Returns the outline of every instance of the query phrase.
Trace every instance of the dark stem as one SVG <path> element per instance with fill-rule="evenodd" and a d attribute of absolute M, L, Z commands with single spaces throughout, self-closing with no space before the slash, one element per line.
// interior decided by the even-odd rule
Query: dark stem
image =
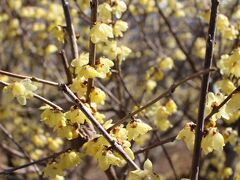
<path fill-rule="evenodd" d="M 90 2 L 91 14 L 91 28 L 96 24 L 97 20 L 97 14 L 98 0 L 93 0 Z M 91 37 L 90 39 L 89 46 L 89 65 L 93 67 L 95 65 L 96 55 L 96 45 L 91 41 Z M 89 77 L 87 86 L 86 101 L 89 102 L 90 102 L 90 98 L 89 96 L 93 86 L 94 86 L 94 80 L 90 78 Z"/>
<path fill-rule="evenodd" d="M 67 80 L 67 84 L 69 84 L 67 85 L 72 84 L 72 73 L 70 72 L 68 60 L 66 56 L 66 54 L 64 50 L 61 50 L 59 53 L 61 57 L 64 68 L 66 74 Z"/>
<path fill-rule="evenodd" d="M 167 151 L 167 150 L 164 145 L 161 145 L 161 146 L 166 157 L 169 163 L 174 175 L 175 179 L 178 180 L 178 177 L 174 166 L 170 156 L 168 152 Z"/>
<path fill-rule="evenodd" d="M 199 176 L 199 170 L 201 151 L 201 144 L 204 127 L 204 114 L 205 108 L 206 98 L 208 91 L 210 73 L 207 73 L 203 75 L 203 77 L 201 87 L 200 100 L 199 102 L 197 126 L 195 134 L 195 141 L 193 154 L 192 167 L 191 176 L 191 180 L 197 180 Z M 215 40 L 215 33 L 216 25 L 217 13 L 219 2 L 219 0 L 212 0 L 212 2 L 210 20 L 208 32 L 208 37 L 206 45 L 206 52 L 204 66 L 205 69 L 211 68 L 212 61 L 213 57 L 213 51 Z"/>
<path fill-rule="evenodd" d="M 78 56 L 78 48 L 77 44 L 76 37 L 75 33 L 74 28 L 70 14 L 69 7 L 69 2 L 66 0 L 62 0 L 62 6 L 64 11 L 65 21 L 66 19 L 67 32 L 69 36 L 71 44 L 72 53 L 73 59 L 77 58 Z"/>

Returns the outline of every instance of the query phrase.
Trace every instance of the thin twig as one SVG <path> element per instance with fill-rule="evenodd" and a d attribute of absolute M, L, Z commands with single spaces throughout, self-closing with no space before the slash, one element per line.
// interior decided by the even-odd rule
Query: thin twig
<path fill-rule="evenodd" d="M 53 108 L 58 110 L 63 111 L 63 109 L 61 107 L 50 101 L 45 98 L 44 98 L 41 96 L 34 93 L 33 92 L 33 97 L 47 104 Z"/>
<path fill-rule="evenodd" d="M 61 50 L 59 53 L 60 57 L 61 55 L 62 62 L 64 66 L 64 69 L 66 74 L 67 80 L 67 84 L 72 84 L 72 73 L 70 72 L 68 60 L 66 56 L 66 54 L 64 50 Z"/>
<path fill-rule="evenodd" d="M 47 80 L 42 79 L 35 77 L 31 76 L 21 75 L 5 71 L 1 70 L 0 69 L 0 74 L 1 74 L 12 77 L 22 79 L 30 79 L 32 81 L 45 84 L 53 86 L 59 86 L 59 84 L 55 82 Z"/>
<path fill-rule="evenodd" d="M 62 87 L 63 92 L 73 100 L 71 101 L 74 101 L 78 107 L 85 115 L 93 124 L 101 133 L 112 146 L 130 165 L 136 169 L 140 169 L 136 163 L 130 158 L 122 148 L 122 146 L 117 143 L 109 134 L 103 127 L 96 119 L 87 109 L 82 103 L 71 90 L 67 86 L 63 84 Z"/>
<path fill-rule="evenodd" d="M 117 97 L 109 90 L 98 80 L 95 80 L 97 84 L 109 97 L 119 105 L 121 104 Z"/>
<path fill-rule="evenodd" d="M 175 141 L 176 137 L 176 136 L 177 135 L 173 136 L 164 140 L 162 140 L 156 143 L 151 145 L 144 148 L 142 148 L 135 152 L 133 153 L 136 155 L 144 152 L 157 147 L 162 145 L 168 143 Z"/>
<path fill-rule="evenodd" d="M 24 165 L 12 168 L 10 168 L 0 172 L 0 175 L 7 175 L 11 174 L 16 171 L 20 169 L 21 169 L 31 166 L 35 164 L 38 164 L 42 162 L 46 161 L 50 159 L 55 158 L 62 154 L 63 153 L 67 152 L 67 151 L 71 150 L 71 148 L 67 148 L 69 149 L 66 149 L 62 151 L 49 156 L 36 161 L 34 161 L 30 163 L 24 164 Z"/>
<path fill-rule="evenodd" d="M 207 73 L 203 75 L 200 97 L 198 112 L 198 117 L 197 126 L 195 134 L 195 141 L 193 154 L 192 167 L 191 176 L 191 180 L 197 180 L 199 176 L 199 168 L 201 152 L 201 144 L 204 127 L 204 115 L 206 100 L 206 98 L 208 90 L 209 82 L 210 72 Z M 219 5 L 219 0 L 212 0 L 212 2 L 210 20 L 208 32 L 208 37 L 206 45 L 206 52 L 204 66 L 205 69 L 211 68 L 212 61 L 213 57 L 213 52 L 215 40 L 215 34 L 218 5 Z"/>
<path fill-rule="evenodd" d="M 193 72 L 197 72 L 197 70 L 195 66 L 194 62 L 190 55 L 185 49 L 178 37 L 176 33 L 174 31 L 168 19 L 164 14 L 158 4 L 158 1 L 156 0 L 154 1 L 156 2 L 159 15 L 162 17 L 170 32 L 175 40 L 177 44 L 181 50 L 185 55 L 187 57 L 186 59 L 190 65 L 192 69 Z"/>
<path fill-rule="evenodd" d="M 91 27 L 89 28 L 94 28 L 92 27 L 96 24 L 97 20 L 97 12 L 98 4 L 98 0 L 92 0 L 90 1 L 91 15 Z M 94 44 L 91 40 L 91 38 L 90 37 L 89 44 L 89 64 L 90 66 L 94 66 L 95 65 L 96 55 L 96 44 Z M 89 96 L 91 92 L 92 88 L 94 85 L 94 79 L 90 78 L 89 77 L 87 86 L 86 101 L 89 102 L 90 102 L 90 98 Z"/>
<path fill-rule="evenodd" d="M 78 54 L 78 50 L 77 41 L 75 33 L 73 24 L 71 18 L 69 10 L 69 2 L 66 0 L 62 0 L 62 5 L 64 12 L 66 23 L 67 28 L 67 32 L 69 36 L 71 44 L 72 53 L 73 59 L 77 58 L 79 56 Z"/>
<path fill-rule="evenodd" d="M 90 19 L 84 12 L 81 8 L 78 2 L 76 1 L 78 0 L 74 0 L 77 7 L 78 7 L 79 13 L 78 13 L 82 18 L 85 23 L 90 24 L 91 24 L 91 20 Z"/>
<path fill-rule="evenodd" d="M 123 118 L 116 122 L 113 126 L 108 129 L 108 131 L 112 130 L 112 129 L 126 121 L 129 118 L 137 114 L 143 110 L 149 107 L 155 103 L 157 102 L 164 97 L 168 96 L 169 95 L 174 92 L 177 87 L 183 84 L 189 80 L 199 76 L 203 74 L 209 73 L 210 71 L 214 71 L 214 69 L 205 69 L 190 75 L 183 79 L 177 83 L 172 84 L 171 87 L 164 92 L 160 95 L 154 99 L 150 101 L 138 109 L 130 113 Z"/>
<path fill-rule="evenodd" d="M 178 177 L 174 166 L 170 156 L 169 157 L 169 152 L 168 154 L 167 150 L 164 145 L 161 145 L 161 146 L 166 157 L 169 163 L 174 175 L 176 180 L 178 180 Z"/>
<path fill-rule="evenodd" d="M 12 153 L 11 154 L 20 158 L 25 158 L 25 156 L 20 152 L 15 149 L 11 148 L 12 147 L 5 145 L 7 144 L 1 143 L 0 142 L 0 147 L 5 151 L 8 153 Z"/>

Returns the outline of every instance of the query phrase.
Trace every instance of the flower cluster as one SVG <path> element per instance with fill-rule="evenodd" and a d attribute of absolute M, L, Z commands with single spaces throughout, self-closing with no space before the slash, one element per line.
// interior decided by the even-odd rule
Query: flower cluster
<path fill-rule="evenodd" d="M 64 170 L 66 169 L 70 169 L 76 166 L 80 163 L 81 154 L 77 152 L 73 151 L 72 151 L 61 154 L 57 159 L 57 160 L 48 164 L 47 165 L 44 169 L 44 175 L 45 177 L 56 178 L 60 178 L 57 176 L 63 176 L 64 174 Z"/>
<path fill-rule="evenodd" d="M 101 135 L 96 135 L 96 137 L 89 141 L 85 143 L 83 147 L 84 147 L 86 154 L 91 155 L 94 159 L 98 160 L 99 167 L 104 170 L 108 169 L 110 165 L 112 165 L 122 167 L 126 162 L 111 146 L 107 140 Z M 142 122 L 142 121 L 138 119 L 130 122 L 128 124 L 125 129 L 123 125 L 121 125 L 111 130 L 110 134 L 117 143 L 122 146 L 123 150 L 128 154 L 131 159 L 134 159 L 134 155 L 131 149 L 130 150 L 131 145 L 130 140 L 133 140 L 138 137 L 147 133 L 151 128 L 150 126 Z M 107 129 L 112 126 L 111 120 L 108 120 L 103 126 Z"/>
<path fill-rule="evenodd" d="M 237 28 L 233 25 L 230 24 L 228 17 L 223 14 L 218 14 L 217 19 L 217 30 L 222 34 L 225 39 L 233 40 L 237 37 L 238 33 L 239 33 Z M 207 22 L 209 22 L 210 16 L 210 11 L 206 11 L 204 12 L 203 12 L 201 16 L 202 16 L 203 19 Z"/>
<path fill-rule="evenodd" d="M 177 112 L 177 106 L 174 101 L 170 99 L 164 104 L 166 105 L 162 105 L 156 104 L 156 105 L 152 107 L 152 109 L 147 112 L 148 116 L 152 119 L 154 123 L 161 131 L 165 131 L 171 127 L 172 127 L 172 125 L 169 120 L 170 116 Z"/>
<path fill-rule="evenodd" d="M 157 81 L 158 81 L 162 80 L 164 76 L 164 72 L 171 70 L 173 67 L 174 63 L 172 59 L 173 58 L 167 57 L 165 58 L 158 58 L 157 61 L 157 65 L 152 67 L 149 69 L 147 71 L 145 75 L 146 84 L 147 88 L 147 92 L 152 92 L 153 90 L 157 85 Z"/>
<path fill-rule="evenodd" d="M 211 92 L 209 92 L 207 96 L 207 101 L 205 109 L 205 114 L 206 116 L 210 113 L 212 112 L 213 108 L 215 108 L 221 104 L 221 103 L 225 98 L 225 96 L 223 94 L 219 93 L 215 94 Z M 216 113 L 212 116 L 211 116 L 210 120 L 213 126 L 215 126 L 217 120 L 221 118 L 221 117 L 225 119 L 229 119 L 229 116 L 227 112 L 226 111 L 226 105 L 225 105 L 218 110 L 220 111 Z"/>
<path fill-rule="evenodd" d="M 224 142 L 224 138 L 222 134 L 218 132 L 217 128 L 213 127 L 209 127 L 211 128 L 206 128 L 204 132 L 203 137 L 201 144 L 201 147 L 205 155 L 213 151 L 214 150 L 221 152 L 222 151 L 225 144 Z M 175 138 L 179 140 L 181 139 L 185 142 L 188 148 L 188 149 L 192 151 L 194 146 L 195 134 L 196 125 L 193 123 L 187 123 L 181 131 L 179 132 L 177 137 Z"/>
<path fill-rule="evenodd" d="M 64 113 L 59 110 L 55 109 L 54 109 L 48 106 L 40 108 L 43 110 L 43 111 L 41 115 L 41 120 L 48 126 L 54 129 L 57 133 L 59 137 L 69 139 L 69 140 L 77 138 L 79 135 L 78 126 L 85 123 L 86 121 L 89 122 L 89 121 L 82 111 L 77 108 L 76 106 L 72 106 L 68 112 Z M 99 121 L 103 121 L 101 120 L 106 116 L 101 116 L 101 114 L 99 113 L 93 113 L 91 108 L 90 108 L 88 104 L 85 104 L 85 106 L 91 114 L 92 113 Z"/>
<path fill-rule="evenodd" d="M 238 48 L 232 51 L 231 55 L 222 55 L 220 61 L 218 61 L 217 65 L 220 70 L 221 74 L 228 76 L 232 74 L 233 75 L 238 78 L 240 77 L 240 65 L 239 61 L 240 57 L 240 48 Z"/>
<path fill-rule="evenodd" d="M 82 53 L 78 58 L 73 60 L 71 64 L 74 69 L 74 71 L 77 76 L 73 81 L 73 82 L 70 87 L 70 88 L 73 92 L 77 93 L 78 97 L 81 98 L 86 94 L 87 88 L 87 79 L 90 78 L 100 77 L 101 78 L 105 78 L 110 71 L 110 68 L 114 65 L 112 61 L 107 58 L 103 57 L 96 61 L 96 63 L 94 67 L 88 65 L 89 59 L 89 54 L 87 53 Z M 93 88 L 91 92 L 90 97 L 93 101 L 93 102 L 103 104 L 105 98 L 105 94 L 101 89 L 97 88 Z"/>

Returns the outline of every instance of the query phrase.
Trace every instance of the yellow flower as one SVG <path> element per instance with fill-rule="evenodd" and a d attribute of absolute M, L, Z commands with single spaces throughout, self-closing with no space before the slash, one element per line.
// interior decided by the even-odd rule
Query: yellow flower
<path fill-rule="evenodd" d="M 103 50 L 104 55 L 105 55 L 112 60 L 114 60 L 121 51 L 121 49 L 117 46 L 117 42 L 115 41 L 108 41 L 110 42 L 106 43 L 106 45 Z"/>
<path fill-rule="evenodd" d="M 113 31 L 112 27 L 104 23 L 99 23 L 99 22 L 91 28 L 90 33 L 91 41 L 96 44 L 96 43 L 101 42 L 105 42 L 109 39 L 107 38 L 113 38 Z"/>
<path fill-rule="evenodd" d="M 83 77 L 87 79 L 90 78 L 94 78 L 100 76 L 100 75 L 97 70 L 93 67 L 89 65 L 87 65 L 83 66 L 83 67 L 79 69 L 78 73 L 78 77 Z"/>
<path fill-rule="evenodd" d="M 119 125 L 121 126 L 118 126 L 112 130 L 111 131 L 111 135 L 117 139 L 118 140 L 126 140 L 128 136 L 128 131 L 126 130 L 127 129 L 122 126 L 124 125 Z"/>
<path fill-rule="evenodd" d="M 64 43 L 64 30 L 62 26 L 57 25 L 57 26 L 54 27 L 49 31 L 53 33 L 53 35 L 59 42 Z"/>
<path fill-rule="evenodd" d="M 222 30 L 226 29 L 229 25 L 229 21 L 227 16 L 226 18 L 226 16 L 222 14 L 218 14 L 217 19 L 217 29 Z"/>
<path fill-rule="evenodd" d="M 10 8 L 15 10 L 19 10 L 22 6 L 22 0 L 8 0 L 7 2 Z"/>
<path fill-rule="evenodd" d="M 87 142 L 83 145 L 83 149 L 85 150 L 86 154 L 87 154 L 94 157 L 96 160 L 97 158 L 96 159 L 96 154 L 98 151 L 102 151 L 101 150 L 104 146 L 108 146 L 106 147 L 110 146 L 110 145 L 106 139 L 101 135 L 96 135 L 96 137 L 91 140 Z"/>
<path fill-rule="evenodd" d="M 71 62 L 71 67 L 72 65 L 75 69 L 75 73 L 77 74 L 81 74 L 79 73 L 81 69 L 83 66 L 88 64 L 89 62 L 89 53 L 81 53 L 79 57 L 75 59 Z"/>
<path fill-rule="evenodd" d="M 95 88 L 91 91 L 90 96 L 90 101 L 94 103 L 100 104 L 104 104 L 106 96 L 105 94 L 101 89 L 94 87 Z"/>
<path fill-rule="evenodd" d="M 127 180 L 141 180 L 139 179 L 146 180 L 144 179 L 149 180 L 163 180 L 163 178 L 161 176 L 154 173 L 153 170 L 151 161 L 148 158 L 144 163 L 144 170 L 140 170 L 130 171 L 127 177 Z"/>
<path fill-rule="evenodd" d="M 41 134 L 36 134 L 32 136 L 32 142 L 38 147 L 44 147 L 47 143 L 47 139 L 45 135 Z"/>
<path fill-rule="evenodd" d="M 169 99 L 165 105 L 167 111 L 171 114 L 175 113 L 177 110 L 177 106 L 175 102 L 171 99 L 170 100 Z"/>
<path fill-rule="evenodd" d="M 162 131 L 165 131 L 171 127 L 172 127 L 172 125 L 168 119 L 157 119 L 156 123 L 155 123 L 158 128 Z"/>
<path fill-rule="evenodd" d="M 225 129 L 223 133 L 224 141 L 227 143 L 228 142 L 232 145 L 234 146 L 237 142 L 237 140 L 238 134 L 236 130 L 234 130 L 230 127 L 229 127 Z"/>
<path fill-rule="evenodd" d="M 147 80 L 146 85 L 147 92 L 149 92 L 149 93 L 153 91 L 153 89 L 157 86 L 157 82 L 153 80 L 149 79 L 151 80 Z"/>
<path fill-rule="evenodd" d="M 68 152 L 67 152 L 63 154 L 62 153 L 59 159 L 59 165 L 62 169 L 66 169 L 67 167 L 67 169 L 72 168 L 76 166 L 80 163 L 80 153 L 74 151 Z"/>
<path fill-rule="evenodd" d="M 63 143 L 62 139 L 58 138 L 53 139 L 52 137 L 48 137 L 47 141 L 48 139 L 48 148 L 53 151 L 56 152 L 58 151 Z"/>
<path fill-rule="evenodd" d="M 209 128 L 207 131 L 207 135 L 204 136 L 202 140 L 201 147 L 205 155 L 206 154 L 207 154 L 213 151 L 214 150 L 220 151 L 220 153 L 223 149 L 224 144 L 225 146 L 224 141 L 224 139 L 222 135 L 223 134 L 220 134 L 217 130 L 217 128 Z"/>
<path fill-rule="evenodd" d="M 58 163 L 54 162 L 50 164 L 46 164 L 48 165 L 44 168 L 43 173 L 44 171 L 44 176 L 47 177 L 47 176 L 51 178 L 55 178 L 57 175 L 62 176 L 64 175 L 63 169 L 60 167 Z"/>
<path fill-rule="evenodd" d="M 95 115 L 94 116 L 98 122 L 102 124 L 104 121 L 105 115 L 101 113 L 97 112 L 93 114 Z"/>
<path fill-rule="evenodd" d="M 227 95 L 229 94 L 236 88 L 233 82 L 227 79 L 224 79 L 217 81 L 216 84 L 219 89 L 225 94 Z"/>
<path fill-rule="evenodd" d="M 86 93 L 87 89 L 87 80 L 85 78 L 81 77 L 78 77 L 74 79 L 72 85 L 71 83 L 70 88 L 73 92 L 77 93 L 78 97 L 81 98 Z"/>
<path fill-rule="evenodd" d="M 57 127 L 64 125 L 65 125 L 66 121 L 64 113 L 58 110 L 54 109 L 53 109 L 50 107 L 46 107 L 42 113 L 41 114 L 41 120 L 50 127 L 52 128 Z"/>
<path fill-rule="evenodd" d="M 123 32 L 125 32 L 126 31 L 128 27 L 128 23 L 121 20 L 117 20 L 114 25 L 113 29 L 113 33 L 115 37 L 122 37 L 123 36 Z"/>
<path fill-rule="evenodd" d="M 233 113 L 240 109 L 240 103 L 239 99 L 240 97 L 240 93 L 236 93 L 238 94 L 234 94 L 229 101 L 226 106 L 226 109 L 227 113 Z"/>
<path fill-rule="evenodd" d="M 168 70 L 172 69 L 174 64 L 172 58 L 168 57 L 166 58 L 165 58 L 160 61 L 158 67 L 159 65 L 159 69 L 160 68 L 163 70 Z"/>
<path fill-rule="evenodd" d="M 67 112 L 66 111 L 66 116 L 65 114 L 66 119 L 70 120 L 72 124 L 77 123 L 84 124 L 84 123 L 87 119 L 87 118 L 81 110 L 74 106 Z"/>
<path fill-rule="evenodd" d="M 228 56 L 230 55 L 225 55 L 221 56 L 221 58 L 219 62 L 217 64 L 218 68 L 220 68 L 220 70 L 221 74 L 228 75 L 232 74 L 237 77 L 240 77 L 240 60 L 239 62 L 240 56 L 240 48 L 236 48 L 238 49 L 233 50 L 232 55 Z"/>
<path fill-rule="evenodd" d="M 227 28 L 223 31 L 223 37 L 230 40 L 234 40 L 237 36 L 239 32 L 238 31 L 238 30 L 233 27 L 235 26 L 231 26 Z"/>
<path fill-rule="evenodd" d="M 193 51 L 196 55 L 198 58 L 204 59 L 205 55 L 206 40 L 203 38 L 197 38 L 196 42 L 194 44 L 194 51 Z"/>
<path fill-rule="evenodd" d="M 104 3 L 100 5 L 99 6 L 98 8 L 99 18 L 104 21 L 111 20 L 111 16 L 112 8 L 108 3 Z"/>
<path fill-rule="evenodd" d="M 128 123 L 126 128 L 128 132 L 128 140 L 133 140 L 141 135 L 144 135 L 145 134 L 152 129 L 149 125 L 143 122 L 139 119 L 135 119 L 133 120 Z"/>
<path fill-rule="evenodd" d="M 191 123 L 187 123 L 184 127 L 178 134 L 176 138 L 178 140 L 182 139 L 186 144 L 189 150 L 192 151 L 194 146 L 195 136 L 195 129 L 196 125 L 194 123 L 190 122 Z"/>
<path fill-rule="evenodd" d="M 55 45 L 51 44 L 47 46 L 45 50 L 45 53 L 48 55 L 56 52 L 58 49 Z"/>
<path fill-rule="evenodd" d="M 205 111 L 205 115 L 207 116 L 213 109 L 215 107 L 219 106 L 225 98 L 225 96 L 223 94 L 219 93 L 215 94 L 211 92 L 209 92 L 207 96 L 207 101 Z M 226 119 L 229 119 L 229 116 L 227 112 L 226 111 L 226 105 L 225 105 L 221 107 L 218 113 L 216 113 L 212 116 L 210 120 L 215 122 L 218 119 L 222 117 Z"/>
<path fill-rule="evenodd" d="M 120 166 L 124 165 L 124 160 L 123 160 L 119 157 L 118 157 L 110 150 L 109 150 L 105 147 L 96 153 L 96 157 L 98 160 L 99 166 L 102 170 L 106 170 L 108 169 L 110 165 Z"/>
<path fill-rule="evenodd" d="M 120 49 L 118 56 L 118 58 L 120 61 L 125 60 L 128 55 L 129 57 L 129 54 L 133 51 L 131 49 L 125 46 L 121 46 Z"/>
<path fill-rule="evenodd" d="M 57 134 L 59 137 L 63 138 L 67 138 L 69 140 L 77 138 L 79 134 L 77 128 L 69 125 L 64 125 L 66 126 L 61 126 L 56 128 Z"/>
<path fill-rule="evenodd" d="M 122 0 L 114 0 L 114 6 L 112 8 L 113 13 L 115 14 L 116 18 L 119 18 L 117 19 L 121 18 L 123 11 L 124 13 L 127 9 L 127 7 L 124 1 Z"/>
<path fill-rule="evenodd" d="M 99 73 L 98 77 L 105 78 L 107 73 L 109 73 L 112 66 L 113 68 L 114 64 L 110 59 L 103 57 L 102 56 L 96 64 L 95 67 L 96 69 Z"/>

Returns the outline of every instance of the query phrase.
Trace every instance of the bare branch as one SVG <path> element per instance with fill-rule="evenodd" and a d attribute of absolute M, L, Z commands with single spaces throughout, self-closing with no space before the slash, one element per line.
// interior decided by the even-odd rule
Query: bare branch
<path fill-rule="evenodd" d="M 69 36 L 71 44 L 72 53 L 73 59 L 77 58 L 79 56 L 78 54 L 78 50 L 77 41 L 75 33 L 74 28 L 70 14 L 69 9 L 69 2 L 66 0 L 62 0 L 62 5 L 64 12 L 66 23 L 67 28 L 67 32 Z"/>
<path fill-rule="evenodd" d="M 164 97 L 168 96 L 169 95 L 174 92 L 177 87 L 183 84 L 189 80 L 190 80 L 203 74 L 209 73 L 210 71 L 214 71 L 214 69 L 204 69 L 187 77 L 178 82 L 179 83 L 174 84 L 168 89 L 160 95 L 154 99 L 150 101 L 138 109 L 130 113 L 120 120 L 116 122 L 113 126 L 108 129 L 108 131 L 112 130 L 114 128 L 124 122 L 129 118 L 137 114 L 143 110 L 149 107 L 155 103 L 157 102 Z"/>
<path fill-rule="evenodd" d="M 64 66 L 64 69 L 66 74 L 67 80 L 67 84 L 72 84 L 72 73 L 70 72 L 68 60 L 66 56 L 66 54 L 64 50 L 61 50 L 59 53 L 60 57 L 61 55 L 62 62 Z"/>
<path fill-rule="evenodd" d="M 139 149 L 138 151 L 134 152 L 135 155 L 138 154 L 142 153 L 151 149 L 155 148 L 164 144 L 169 143 L 175 141 L 176 137 L 176 136 L 177 135 L 173 136 L 164 140 L 162 140 L 156 143 L 144 148 Z"/>
<path fill-rule="evenodd" d="M 53 86 L 59 86 L 59 84 L 55 82 L 47 80 L 41 79 L 36 77 L 23 75 L 13 73 L 1 70 L 0 69 L 0 74 L 1 74 L 12 77 L 22 79 L 30 79 L 32 81 L 45 84 Z"/>
<path fill-rule="evenodd" d="M 198 112 L 198 117 L 196 130 L 195 135 L 195 141 L 193 154 L 192 167 L 191 176 L 191 180 L 195 180 L 198 179 L 199 175 L 199 168 L 201 153 L 201 144 L 204 127 L 204 115 L 206 100 L 206 98 L 208 91 L 209 82 L 210 72 L 207 73 L 203 75 L 200 97 Z M 212 2 L 210 20 L 208 32 L 208 37 L 206 47 L 205 60 L 204 65 L 204 69 L 211 68 L 212 61 L 213 57 L 213 52 L 215 40 L 215 33 L 216 25 L 217 13 L 219 2 L 219 0 L 212 0 Z"/>
<path fill-rule="evenodd" d="M 97 12 L 98 4 L 98 0 L 92 0 L 91 2 L 90 0 L 91 16 L 91 28 L 96 24 L 97 20 Z M 94 66 L 95 65 L 96 55 L 96 46 L 91 40 L 91 38 L 90 37 L 89 44 L 89 64 L 90 66 Z M 90 98 L 89 96 L 93 86 L 94 86 L 94 80 L 90 78 L 89 77 L 87 86 L 86 101 L 89 102 L 90 102 Z"/>

